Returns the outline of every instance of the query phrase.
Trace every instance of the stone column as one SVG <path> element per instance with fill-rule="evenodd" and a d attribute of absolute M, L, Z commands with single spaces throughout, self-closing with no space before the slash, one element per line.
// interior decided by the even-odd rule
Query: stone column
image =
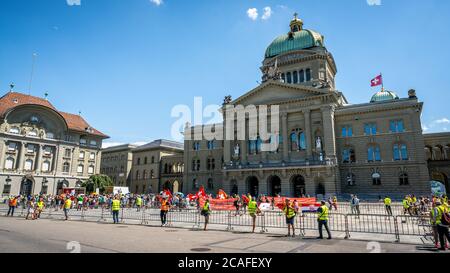
<path fill-rule="evenodd" d="M 36 167 L 36 173 L 40 173 L 41 172 L 42 162 L 41 164 L 42 160 L 42 151 L 43 151 L 41 143 L 40 145 L 39 143 L 38 148 L 36 159 L 37 164 Z"/>
<path fill-rule="evenodd" d="M 307 159 L 312 160 L 312 147 L 314 142 L 312 140 L 311 123 L 311 119 L 310 114 L 311 110 L 310 109 L 306 109 L 305 111 L 304 109 L 305 128 L 306 141 L 307 149 Z"/>
<path fill-rule="evenodd" d="M 240 150 L 241 164 L 247 164 L 248 159 L 247 140 L 248 139 L 247 135 L 247 121 L 244 127 L 245 127 L 245 140 L 240 140 Z"/>
<path fill-rule="evenodd" d="M 334 107 L 332 106 L 328 106 L 330 107 L 325 107 L 320 110 L 322 110 L 323 126 L 324 137 L 323 144 L 326 158 L 334 159 L 336 155 L 335 133 L 334 122 Z"/>
<path fill-rule="evenodd" d="M 19 160 L 17 161 L 18 163 L 17 169 L 20 171 L 23 171 L 24 167 L 24 160 L 25 154 L 26 144 L 27 143 L 23 142 L 21 144 Z"/>
<path fill-rule="evenodd" d="M 287 114 L 288 113 L 283 113 L 281 117 L 282 121 L 281 122 L 281 126 L 283 142 L 282 144 L 283 146 L 283 159 L 285 162 L 289 161 L 289 141 L 290 141 L 288 133 Z"/>
<path fill-rule="evenodd" d="M 7 143 L 9 141 L 5 140 L 4 141 L 2 144 L 3 145 L 3 149 L 0 149 L 0 170 L 3 170 L 4 168 L 4 162 L 6 153 L 8 148 Z"/>

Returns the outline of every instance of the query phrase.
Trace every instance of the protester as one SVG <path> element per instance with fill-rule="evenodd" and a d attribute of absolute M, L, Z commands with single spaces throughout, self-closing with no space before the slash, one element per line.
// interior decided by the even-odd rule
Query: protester
<path fill-rule="evenodd" d="M 295 229 L 294 225 L 295 217 L 296 213 L 294 208 L 291 204 L 289 199 L 285 198 L 285 203 L 283 207 L 283 211 L 285 215 L 286 219 L 286 223 L 288 227 L 288 232 L 287 237 L 290 237 L 291 232 L 290 231 L 292 227 L 292 237 L 295 237 Z"/>
<path fill-rule="evenodd" d="M 328 234 L 328 239 L 332 239 L 330 231 L 328 225 L 328 219 L 329 221 L 328 212 L 329 210 L 327 206 L 326 207 L 326 203 L 323 199 L 323 201 L 321 201 L 321 207 L 318 208 L 318 217 L 319 233 L 319 237 L 316 239 L 323 239 L 322 228 L 324 225 L 326 229 L 326 230 Z"/>
<path fill-rule="evenodd" d="M 167 223 L 167 214 L 170 208 L 168 200 L 168 197 L 164 197 L 161 202 L 160 210 L 161 226 L 165 226 Z"/>
<path fill-rule="evenodd" d="M 17 207 L 18 201 L 18 196 L 14 197 L 10 197 L 9 201 L 8 199 L 8 204 L 9 208 L 7 214 L 8 217 L 10 214 L 12 218 L 14 215 L 15 208 Z"/>
<path fill-rule="evenodd" d="M 36 205 L 36 213 L 35 211 L 36 215 L 35 217 L 36 219 L 40 218 L 41 214 L 43 211 L 45 206 L 43 198 L 39 198 L 39 200 Z"/>
<path fill-rule="evenodd" d="M 255 200 L 255 198 L 252 198 L 248 205 L 248 212 L 250 216 L 252 219 L 252 233 L 256 232 L 255 231 L 256 225 L 256 220 L 257 214 L 260 214 L 260 211 Z"/>
<path fill-rule="evenodd" d="M 117 194 L 112 201 L 112 205 L 111 207 L 114 224 L 120 223 L 119 222 L 119 213 L 121 206 L 120 198 Z"/>
<path fill-rule="evenodd" d="M 204 230 L 205 232 L 207 228 L 207 224 L 209 223 L 209 217 L 211 212 L 209 200 L 210 199 L 206 199 L 202 209 L 201 214 L 202 215 L 205 217 Z"/>
<path fill-rule="evenodd" d="M 68 215 L 70 208 L 71 210 L 72 203 L 72 199 L 71 201 L 70 196 L 67 196 L 65 201 L 64 202 L 63 206 L 64 206 L 63 210 L 64 212 L 66 222 L 69 219 Z"/>
<path fill-rule="evenodd" d="M 446 250 L 446 246 L 445 239 L 447 239 L 447 242 L 450 242 L 450 231 L 449 233 L 450 217 L 448 207 L 448 203 L 445 205 L 440 202 L 442 201 L 436 201 L 437 215 L 435 219 L 435 222 L 437 226 L 437 229 L 439 238 L 440 246 L 439 250 Z"/>

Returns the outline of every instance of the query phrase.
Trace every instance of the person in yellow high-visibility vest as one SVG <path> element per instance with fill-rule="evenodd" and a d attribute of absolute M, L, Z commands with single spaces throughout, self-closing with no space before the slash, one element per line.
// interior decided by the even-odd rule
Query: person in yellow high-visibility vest
<path fill-rule="evenodd" d="M 329 210 L 327 206 L 325 201 L 321 201 L 321 206 L 317 209 L 318 215 L 319 235 L 320 236 L 316 238 L 319 239 L 323 239 L 322 228 L 324 225 L 328 234 L 328 239 L 332 239 L 332 238 L 328 225 L 329 215 L 328 217 Z"/>
<path fill-rule="evenodd" d="M 408 213 L 411 214 L 410 209 L 410 200 L 409 196 L 407 196 L 403 199 L 402 203 L 404 211 L 403 212 L 404 214 Z"/>
<path fill-rule="evenodd" d="M 286 198 L 285 201 L 284 208 L 283 206 L 283 211 L 286 217 L 286 223 L 288 227 L 288 232 L 287 237 L 290 237 L 290 230 L 292 226 L 292 237 L 295 237 L 295 229 L 294 225 L 296 213 L 295 209 L 292 204 L 291 204 L 289 199 Z"/>
<path fill-rule="evenodd" d="M 203 207 L 201 211 L 201 216 L 202 214 L 205 218 L 204 229 L 205 232 L 207 228 L 207 224 L 209 223 L 209 217 L 211 212 L 210 203 L 209 199 L 206 199 L 204 203 Z"/>
<path fill-rule="evenodd" d="M 139 212 L 142 206 L 142 199 L 140 195 L 138 195 L 136 199 L 136 202 L 137 212 Z"/>
<path fill-rule="evenodd" d="M 384 201 L 384 203 L 388 216 L 393 216 L 392 210 L 391 206 L 392 202 L 391 198 L 389 196 L 385 196 Z"/>
<path fill-rule="evenodd" d="M 64 209 L 65 219 L 66 220 L 68 220 L 68 216 L 69 210 L 70 210 L 72 205 L 72 201 L 70 197 L 71 196 L 66 196 L 66 200 L 64 202 L 63 207 L 64 205 L 63 211 Z"/>
<path fill-rule="evenodd" d="M 446 241 L 445 239 L 450 242 L 449 222 L 448 224 L 448 219 L 449 218 L 444 216 L 446 215 L 448 216 L 448 207 L 443 205 L 440 201 L 436 201 L 436 206 L 437 210 L 436 212 L 437 216 L 435 218 L 435 222 L 437 226 L 437 230 L 440 244 L 440 246 L 439 250 L 446 250 L 447 244 L 446 246 Z"/>
<path fill-rule="evenodd" d="M 250 216 L 251 218 L 252 216 L 252 233 L 256 232 L 255 231 L 256 225 L 256 218 L 258 213 L 259 215 L 260 211 L 257 205 L 256 198 L 252 198 L 249 202 L 248 207 L 248 212 Z"/>
<path fill-rule="evenodd" d="M 119 201 L 120 197 L 117 195 L 116 195 L 113 200 L 111 206 L 112 213 L 113 217 L 114 224 L 120 223 L 119 222 L 119 212 L 121 207 L 120 200 Z"/>
<path fill-rule="evenodd" d="M 432 203 L 432 207 L 430 211 L 430 223 L 432 227 L 434 240 L 436 249 L 437 248 L 439 248 L 439 241 L 437 225 L 437 218 L 439 214 L 438 208 L 437 208 L 440 204 L 439 200 L 438 202 L 434 202 Z"/>
<path fill-rule="evenodd" d="M 40 218 L 40 216 L 42 212 L 44 209 L 45 205 L 42 197 L 40 198 L 39 199 L 39 200 L 36 205 L 37 206 L 36 217 L 36 218 Z"/>

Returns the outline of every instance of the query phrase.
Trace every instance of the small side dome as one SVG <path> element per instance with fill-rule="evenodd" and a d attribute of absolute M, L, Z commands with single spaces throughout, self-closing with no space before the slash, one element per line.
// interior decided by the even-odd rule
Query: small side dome
<path fill-rule="evenodd" d="M 399 97 L 395 92 L 386 90 L 382 90 L 373 95 L 370 102 L 372 103 L 377 102 L 387 101 L 394 100 L 398 100 L 399 98 Z"/>

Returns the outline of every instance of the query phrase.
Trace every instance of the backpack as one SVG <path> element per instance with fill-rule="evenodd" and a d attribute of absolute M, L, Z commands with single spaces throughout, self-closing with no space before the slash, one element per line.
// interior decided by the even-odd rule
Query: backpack
<path fill-rule="evenodd" d="M 450 225 L 450 215 L 447 211 L 446 213 L 444 209 L 442 212 L 441 223 L 442 225 L 446 225 L 446 226 Z"/>

